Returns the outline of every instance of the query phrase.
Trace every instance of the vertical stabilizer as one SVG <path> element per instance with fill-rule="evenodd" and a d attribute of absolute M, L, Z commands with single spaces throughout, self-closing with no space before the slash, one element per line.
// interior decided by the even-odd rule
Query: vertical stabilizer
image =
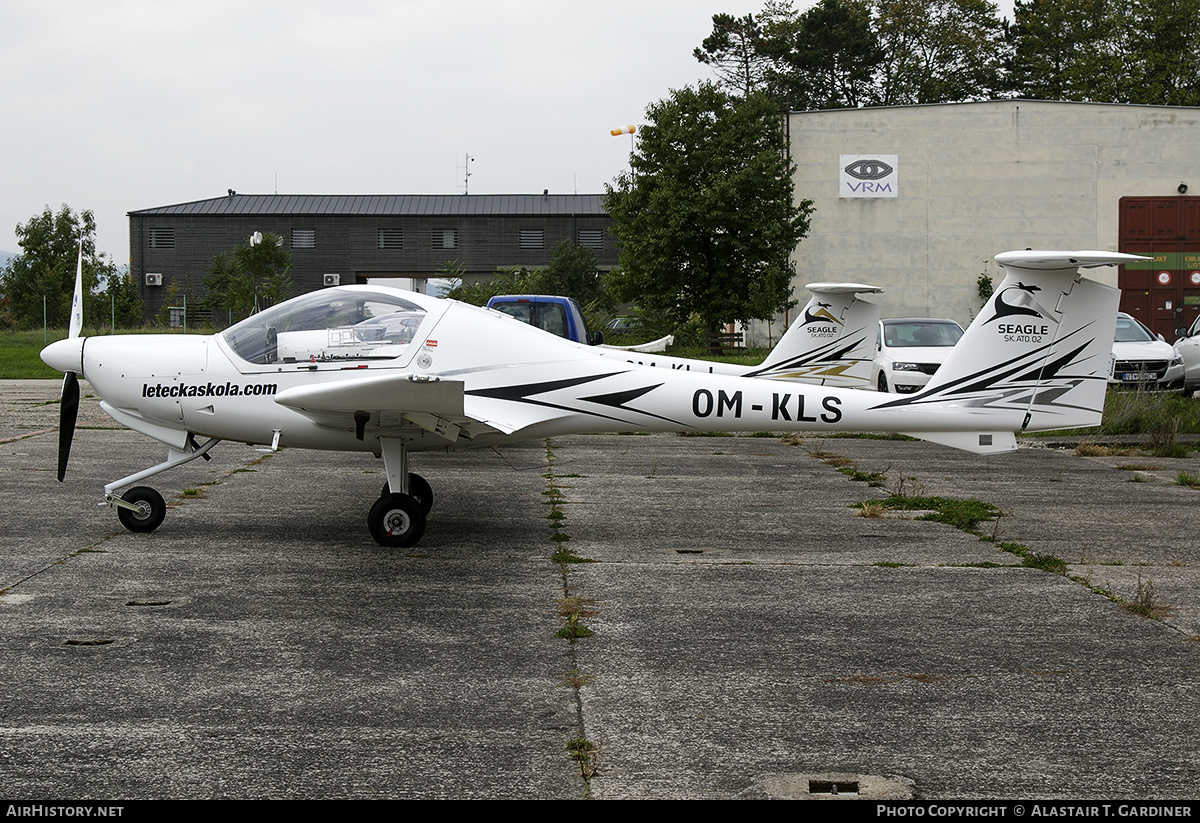
<path fill-rule="evenodd" d="M 871 384 L 871 369 L 876 347 L 880 311 L 877 305 L 858 298 L 859 293 L 881 293 L 882 288 L 854 283 L 813 283 L 806 286 L 813 296 L 776 346 L 761 365 L 750 370 L 745 376 L 797 380 L 809 383 L 847 388 L 868 388 Z"/>
<path fill-rule="evenodd" d="M 1034 431 L 1095 426 L 1101 422 L 1120 292 L 1081 276 L 1078 269 L 1119 264 L 1144 258 L 1120 253 L 1096 251 L 1018 251 L 999 254 L 995 259 L 1005 272 L 1005 278 L 927 387 L 919 393 L 885 405 L 891 407 L 930 408 L 944 405 L 977 409 L 981 416 L 981 431 L 986 430 L 988 416 L 997 422 L 996 431 L 1008 428 L 1002 421 L 1015 421 L 1017 430 Z"/>

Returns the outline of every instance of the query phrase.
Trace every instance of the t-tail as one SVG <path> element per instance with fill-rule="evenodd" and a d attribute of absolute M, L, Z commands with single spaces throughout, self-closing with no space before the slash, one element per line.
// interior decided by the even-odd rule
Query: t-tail
<path fill-rule="evenodd" d="M 1004 252 L 995 258 L 1006 276 L 924 391 L 876 407 L 934 411 L 942 407 L 972 410 L 979 414 L 980 426 L 976 431 L 945 432 L 911 431 L 912 436 L 979 453 L 1001 452 L 1016 449 L 1015 433 L 1099 426 L 1102 418 L 1120 291 L 1080 276 L 1079 269 L 1115 265 L 1146 259 L 1135 255 L 1100 251 L 1025 251 Z"/>
<path fill-rule="evenodd" d="M 858 293 L 881 293 L 882 289 L 874 286 L 850 283 L 813 283 L 805 286 L 813 295 L 800 314 L 762 364 L 749 370 L 744 376 L 794 380 L 821 385 L 849 388 L 868 388 L 871 384 L 872 365 L 877 343 L 880 310 L 877 305 L 858 298 Z"/>

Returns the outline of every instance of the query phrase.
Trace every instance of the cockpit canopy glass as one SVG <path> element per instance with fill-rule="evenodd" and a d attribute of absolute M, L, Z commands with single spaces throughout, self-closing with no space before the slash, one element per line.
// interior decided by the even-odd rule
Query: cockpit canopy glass
<path fill-rule="evenodd" d="M 254 364 L 265 364 L 384 359 L 392 359 L 406 352 L 425 316 L 425 311 L 419 306 L 392 294 L 362 290 L 348 291 L 326 289 L 294 299 L 251 316 L 224 331 L 221 336 L 241 359 Z"/>

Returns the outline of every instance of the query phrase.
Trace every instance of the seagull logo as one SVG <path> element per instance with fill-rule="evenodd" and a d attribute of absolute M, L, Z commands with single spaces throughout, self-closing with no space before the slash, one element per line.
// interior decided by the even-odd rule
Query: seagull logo
<path fill-rule="evenodd" d="M 804 325 L 808 325 L 814 323 L 826 323 L 831 322 L 837 325 L 842 325 L 842 323 L 828 311 L 831 303 L 815 303 L 815 308 L 806 308 L 805 315 Z"/>
<path fill-rule="evenodd" d="M 1034 293 L 1040 291 L 1040 287 L 1033 285 L 1025 285 L 1019 281 L 1016 285 L 1005 288 L 996 294 L 993 303 L 994 314 L 985 324 L 1007 317 L 1020 316 L 1027 316 L 1045 319 L 1049 314 L 1045 308 L 1040 305 L 1034 297 Z M 1012 296 L 1009 292 L 1016 292 Z"/>

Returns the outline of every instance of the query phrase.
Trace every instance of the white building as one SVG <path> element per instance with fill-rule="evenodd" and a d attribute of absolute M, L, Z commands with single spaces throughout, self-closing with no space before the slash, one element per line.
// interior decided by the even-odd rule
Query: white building
<path fill-rule="evenodd" d="M 788 123 L 797 197 L 811 199 L 815 206 L 810 233 L 794 252 L 796 298 L 807 299 L 803 284 L 816 281 L 852 281 L 882 286 L 887 292 L 874 298 L 886 316 L 948 316 L 966 325 L 981 306 L 977 282 L 982 273 L 1000 282 L 992 256 L 1002 251 L 1025 248 L 1154 251 L 1159 259 L 1141 271 L 1121 272 L 1122 307 L 1159 331 L 1189 324 L 1200 311 L 1200 198 L 1182 193 L 1191 188 L 1200 195 L 1200 108 L 1186 108 L 1013 100 L 1005 101 L 792 113 Z M 1101 268 L 1098 278 L 1118 286 L 1118 271 Z"/>

